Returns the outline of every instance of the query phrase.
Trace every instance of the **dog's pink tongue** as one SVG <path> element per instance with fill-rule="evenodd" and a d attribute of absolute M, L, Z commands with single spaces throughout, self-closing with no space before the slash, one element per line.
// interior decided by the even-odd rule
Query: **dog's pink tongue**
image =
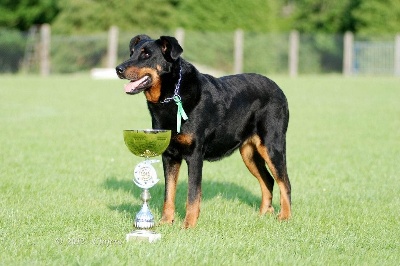
<path fill-rule="evenodd" d="M 138 86 L 148 78 L 149 77 L 145 76 L 144 77 L 138 80 L 133 82 L 129 82 L 129 83 L 124 85 L 125 92 L 131 92 L 135 90 Z"/>

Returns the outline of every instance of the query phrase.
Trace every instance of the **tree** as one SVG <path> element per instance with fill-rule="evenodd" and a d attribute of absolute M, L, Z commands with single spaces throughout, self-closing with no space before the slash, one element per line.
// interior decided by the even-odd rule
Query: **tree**
<path fill-rule="evenodd" d="M 357 7 L 359 0 L 343 0 L 339 1 L 317 0 L 296 0 L 295 10 L 296 8 L 293 28 L 303 32 L 314 32 L 333 33 L 344 32 L 348 30 L 353 30 L 354 27 L 351 15 L 352 10 Z"/>
<path fill-rule="evenodd" d="M 400 0 L 343 0 L 339 1 L 319 0 L 296 0 L 296 10 L 293 27 L 303 32 L 344 33 L 342 32 L 351 31 L 357 33 L 371 33 L 375 34 L 380 33 L 393 33 L 400 32 Z"/>
<path fill-rule="evenodd" d="M 72 0 L 59 3 L 61 11 L 59 15 L 53 23 L 53 32 L 60 33 L 89 33 L 107 30 L 111 26 L 117 26 L 121 29 L 125 30 L 130 29 L 167 29 L 176 27 L 172 19 L 174 12 L 174 0 L 167 1 L 151 0 L 142 1 L 132 0 L 121 0 L 117 1 L 101 0 Z"/>
<path fill-rule="evenodd" d="M 8 0 L 0 0 L 0 27 L 15 28 L 19 29 L 24 31 L 29 29 L 33 25 L 38 24 L 49 23 L 55 18 L 59 11 L 57 4 L 57 0 L 24 0 L 20 1 Z"/>
<path fill-rule="evenodd" d="M 355 27 L 355 31 L 364 34 L 371 34 L 394 33 L 400 33 L 400 0 L 369 0 L 367 1 L 361 1 L 361 2 L 358 8 L 352 11 L 352 15 L 355 21 L 354 25 Z"/>
<path fill-rule="evenodd" d="M 279 20 L 278 21 L 279 13 L 283 1 L 261 0 L 240 1 L 224 0 L 215 1 L 211 0 L 187 0 L 183 1 L 179 1 L 177 6 L 178 16 L 177 20 L 179 25 L 187 29 L 217 31 L 231 31 L 240 28 L 249 31 L 267 31 L 278 30 Z"/>
<path fill-rule="evenodd" d="M 61 11 L 53 25 L 53 31 L 63 33 L 103 31 L 107 30 L 111 25 L 115 25 L 122 29 L 131 29 L 149 30 L 154 29 L 169 30 L 181 27 L 187 29 L 211 31 L 230 31 L 240 28 L 250 31 L 268 31 L 280 29 L 280 23 L 285 20 L 279 15 L 285 0 L 251 0 L 243 1 L 221 0 L 150 0 L 143 1 L 133 0 L 121 0 L 117 1 L 101 0 L 71 0 L 60 2 Z"/>

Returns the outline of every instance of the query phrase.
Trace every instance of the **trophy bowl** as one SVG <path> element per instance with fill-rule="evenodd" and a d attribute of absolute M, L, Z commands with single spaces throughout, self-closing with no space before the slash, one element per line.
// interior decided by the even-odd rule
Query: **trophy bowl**
<path fill-rule="evenodd" d="M 171 134 L 171 130 L 153 129 L 141 129 L 137 130 L 123 130 L 124 139 L 125 143 L 128 148 L 134 155 L 142 157 L 154 157 L 162 154 L 167 148 L 170 142 Z"/>

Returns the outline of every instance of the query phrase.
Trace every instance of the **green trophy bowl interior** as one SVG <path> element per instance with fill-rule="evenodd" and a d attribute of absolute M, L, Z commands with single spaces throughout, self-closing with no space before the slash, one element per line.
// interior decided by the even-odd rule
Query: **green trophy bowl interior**
<path fill-rule="evenodd" d="M 135 130 L 123 130 L 124 139 L 125 143 L 128 148 L 134 155 L 142 157 L 154 157 L 162 154 L 167 148 L 170 142 L 171 134 L 171 130 L 153 129 L 139 129 Z"/>

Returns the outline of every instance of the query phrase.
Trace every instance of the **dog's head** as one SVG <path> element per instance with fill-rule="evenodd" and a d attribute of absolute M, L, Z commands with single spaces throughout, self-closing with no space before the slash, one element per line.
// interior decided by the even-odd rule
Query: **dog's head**
<path fill-rule="evenodd" d="M 144 91 L 148 101 L 153 102 L 158 102 L 161 92 L 161 77 L 162 75 L 170 72 L 173 64 L 180 56 L 184 52 L 182 48 L 174 37 L 162 36 L 157 40 L 152 40 L 148 35 L 138 35 L 131 39 L 129 47 L 130 51 L 130 58 L 116 67 L 116 71 L 119 78 L 131 80 L 128 84 L 125 85 L 125 92 L 128 94 L 135 94 Z"/>

